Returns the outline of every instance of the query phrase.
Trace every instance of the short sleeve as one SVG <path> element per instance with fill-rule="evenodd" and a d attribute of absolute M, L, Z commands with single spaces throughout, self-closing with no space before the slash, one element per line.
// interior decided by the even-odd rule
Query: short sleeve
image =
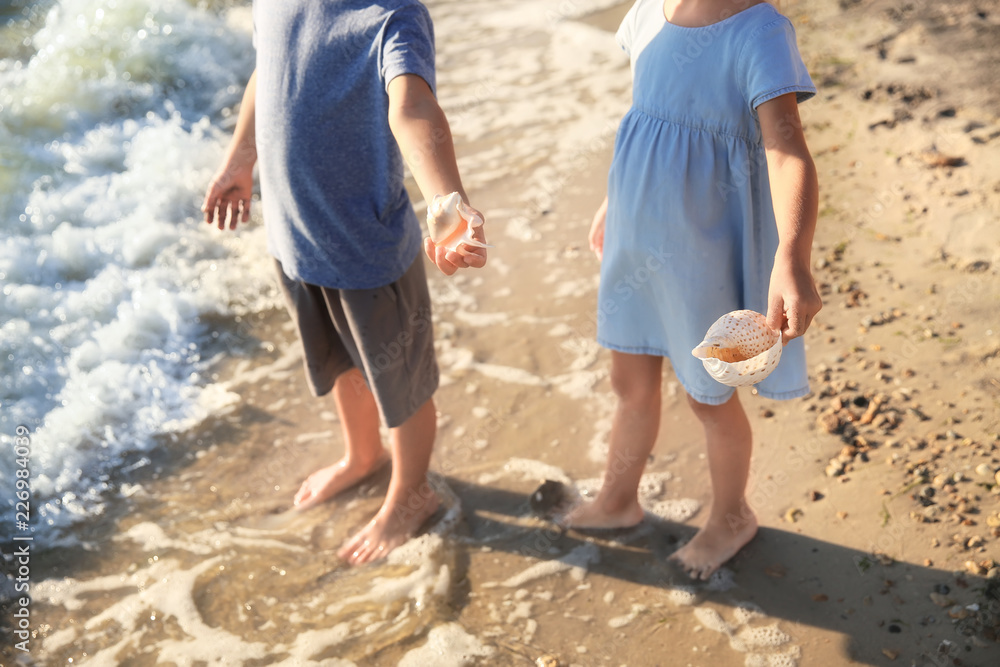
<path fill-rule="evenodd" d="M 787 18 L 781 17 L 761 27 L 751 35 L 742 50 L 740 61 L 741 83 L 744 88 L 744 96 L 753 111 L 763 103 L 782 95 L 795 92 L 799 103 L 815 96 L 816 90 L 798 50 L 794 29 Z"/>
<path fill-rule="evenodd" d="M 634 40 L 637 20 L 638 7 L 644 0 L 636 0 L 623 19 L 616 33 L 615 37 L 616 41 L 626 54 L 631 56 L 631 48 Z"/>
<path fill-rule="evenodd" d="M 414 3 L 394 12 L 387 21 L 383 33 L 380 73 L 386 90 L 393 79 L 404 74 L 416 74 L 427 82 L 433 93 L 436 89 L 435 70 L 435 55 L 433 25 L 427 9 L 420 3 Z"/>

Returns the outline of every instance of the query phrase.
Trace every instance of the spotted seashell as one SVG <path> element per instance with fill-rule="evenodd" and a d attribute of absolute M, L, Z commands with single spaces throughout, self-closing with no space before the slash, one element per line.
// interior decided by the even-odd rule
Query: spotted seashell
<path fill-rule="evenodd" d="M 701 359 L 705 368 L 712 377 L 724 385 L 735 387 L 750 386 L 761 381 L 775 369 L 780 359 L 783 346 L 780 332 L 768 329 L 765 316 L 752 310 L 741 310 L 728 313 L 719 318 L 709 329 L 704 340 L 691 353 Z"/>

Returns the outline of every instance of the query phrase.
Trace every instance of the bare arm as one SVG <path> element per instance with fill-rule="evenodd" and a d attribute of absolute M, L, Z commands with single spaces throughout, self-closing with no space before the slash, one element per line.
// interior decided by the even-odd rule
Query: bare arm
<path fill-rule="evenodd" d="M 811 273 L 811 248 L 816 226 L 818 205 L 818 183 L 817 172 L 804 138 L 795 93 L 790 93 L 766 102 L 758 107 L 758 112 L 765 150 L 773 204 L 779 239 L 779 244 L 770 281 L 767 319 L 769 327 L 781 330 L 785 341 L 803 335 L 822 304 Z"/>
<path fill-rule="evenodd" d="M 220 229 L 225 229 L 227 221 L 230 229 L 235 229 L 238 222 L 245 222 L 249 221 L 252 190 L 252 171 L 257 158 L 255 138 L 255 107 L 256 71 L 249 80 L 243 96 L 233 138 L 221 165 L 209 185 L 202 207 L 206 223 L 217 222 Z"/>
<path fill-rule="evenodd" d="M 388 85 L 389 105 L 389 126 L 425 200 L 430 203 L 435 195 L 458 192 L 465 203 L 469 203 L 458 170 L 451 132 L 445 115 L 425 80 L 417 75 L 407 74 L 395 77 Z M 450 274 L 459 268 L 480 268 L 486 263 L 486 250 L 462 245 L 457 253 L 433 246 L 428 239 L 425 243 L 425 251 L 443 273 Z M 481 226 L 476 232 L 477 237 L 483 237 Z"/>

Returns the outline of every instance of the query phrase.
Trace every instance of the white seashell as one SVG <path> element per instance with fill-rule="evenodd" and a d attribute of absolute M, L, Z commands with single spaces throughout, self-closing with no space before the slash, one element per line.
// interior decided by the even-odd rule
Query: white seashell
<path fill-rule="evenodd" d="M 691 353 L 701 359 L 705 368 L 714 379 L 727 386 L 738 387 L 750 386 L 761 381 L 775 369 L 780 359 L 783 346 L 780 332 L 768 329 L 765 316 L 750 310 L 741 310 L 728 313 L 717 320 L 709 329 L 704 340 Z"/>
<path fill-rule="evenodd" d="M 458 193 L 454 192 L 448 195 L 436 195 L 427 210 L 427 222 L 431 240 L 435 245 L 453 251 L 461 244 L 486 248 L 490 246 L 474 238 L 473 233 L 474 229 L 483 225 L 483 219 L 466 206 Z"/>

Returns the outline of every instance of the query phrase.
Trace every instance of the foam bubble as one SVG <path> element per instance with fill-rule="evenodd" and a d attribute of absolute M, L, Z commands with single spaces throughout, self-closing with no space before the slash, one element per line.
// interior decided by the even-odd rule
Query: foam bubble
<path fill-rule="evenodd" d="M 123 533 L 115 536 L 115 540 L 131 540 L 141 545 L 144 552 L 162 551 L 173 548 L 185 548 L 195 553 L 207 554 L 212 552 L 212 548 L 201 545 L 193 545 L 188 542 L 177 541 L 169 537 L 160 526 L 151 522 L 142 522 L 132 526 Z"/>
<path fill-rule="evenodd" d="M 364 593 L 346 597 L 327 607 L 326 611 L 327 615 L 335 615 L 348 608 L 369 605 L 384 606 L 391 602 L 407 598 L 412 599 L 417 609 L 423 609 L 430 599 L 447 591 L 451 580 L 451 575 L 449 566 L 440 562 L 440 556 L 443 546 L 441 535 L 429 533 L 410 540 L 390 553 L 386 559 L 390 565 L 405 565 L 415 567 L 410 573 L 399 577 L 376 577 L 370 584 Z"/>
<path fill-rule="evenodd" d="M 319 655 L 331 648 L 342 644 L 350 638 L 352 626 L 350 622 L 345 621 L 328 628 L 308 630 L 298 633 L 293 644 L 285 648 L 289 654 L 288 659 L 278 664 L 287 667 L 298 667 L 302 665 L 320 665 L 334 667 L 355 667 L 355 663 L 345 660 L 334 658 L 328 663 L 327 658 L 320 661 L 311 660 L 312 656 Z"/>
<path fill-rule="evenodd" d="M 511 458 L 503 465 L 502 469 L 494 473 L 485 473 L 479 477 L 478 482 L 484 485 L 492 484 L 501 479 L 508 476 L 516 476 L 524 480 L 532 481 L 549 479 L 567 484 L 573 483 L 566 473 L 559 467 L 536 460 L 520 458 Z"/>
<path fill-rule="evenodd" d="M 506 624 L 511 625 L 520 619 L 529 619 L 531 616 L 533 607 L 533 603 L 529 601 L 520 601 L 515 604 L 513 610 L 509 612 L 506 619 Z"/>
<path fill-rule="evenodd" d="M 502 582 L 503 587 L 518 588 L 530 581 L 568 571 L 574 579 L 581 581 L 590 565 L 600 561 L 600 551 L 596 545 L 588 542 L 577 547 L 557 559 L 539 562 L 512 576 Z"/>
<path fill-rule="evenodd" d="M 539 625 L 537 620 L 528 618 L 525 623 L 525 629 L 522 640 L 525 643 L 530 643 L 538 629 Z"/>
<path fill-rule="evenodd" d="M 685 522 L 696 514 L 701 509 L 701 503 L 693 499 L 671 499 L 650 502 L 646 504 L 646 510 L 668 521 L 680 523 Z"/>
<path fill-rule="evenodd" d="M 463 627 L 457 623 L 450 623 L 433 628 L 430 632 L 426 644 L 407 653 L 398 664 L 399 667 L 422 667 L 427 664 L 442 667 L 462 667 L 474 663 L 476 658 L 490 658 L 496 653 L 495 649 L 482 643 L 479 639 L 465 631 Z"/>
<path fill-rule="evenodd" d="M 679 606 L 692 606 L 699 600 L 695 588 L 683 586 L 676 586 L 666 589 L 666 598 L 673 604 Z"/>
<path fill-rule="evenodd" d="M 616 629 L 624 627 L 632 622 L 640 615 L 647 610 L 647 606 L 640 604 L 633 604 L 630 609 L 629 613 L 625 615 L 612 618 L 608 622 L 609 627 Z"/>
<path fill-rule="evenodd" d="M 475 327 L 491 327 L 505 325 L 509 325 L 511 322 L 510 314 L 502 312 L 485 313 L 473 312 L 466 310 L 456 310 L 453 315 L 459 320 Z"/>
<path fill-rule="evenodd" d="M 551 382 L 564 394 L 573 399 L 582 399 L 590 396 L 595 385 L 607 376 L 608 372 L 603 369 L 591 371 L 577 371 L 556 376 L 551 378 Z"/>
<path fill-rule="evenodd" d="M 757 627 L 745 626 L 740 629 L 732 639 L 746 649 L 736 649 L 753 651 L 766 648 L 776 648 L 790 642 L 791 637 L 783 631 L 775 623 L 770 625 Z"/>
<path fill-rule="evenodd" d="M 694 615 L 703 626 L 708 629 L 728 636 L 733 633 L 734 628 L 722 618 L 718 611 L 707 607 L 699 607 L 694 610 Z"/>
<path fill-rule="evenodd" d="M 730 648 L 738 652 L 747 654 L 746 665 L 793 667 L 797 664 L 801 651 L 798 646 L 790 645 L 791 637 L 779 628 L 777 623 L 760 626 L 749 626 L 750 621 L 766 618 L 760 607 L 750 602 L 742 602 L 737 604 L 733 610 L 733 622 L 727 622 L 717 610 L 707 607 L 696 607 L 693 611 L 695 617 L 704 628 L 726 635 L 729 639 Z"/>
<path fill-rule="evenodd" d="M 781 652 L 769 653 L 757 653 L 748 655 L 745 660 L 746 667 L 798 667 L 801 656 L 801 648 L 797 647 L 791 647 Z"/>
<path fill-rule="evenodd" d="M 640 499 L 645 500 L 654 500 L 663 494 L 666 482 L 673 478 L 673 474 L 668 471 L 661 471 L 659 472 L 649 472 L 643 475 L 639 485 L 638 492 Z"/>
<path fill-rule="evenodd" d="M 508 366 L 477 362 L 470 366 L 485 376 L 507 383 L 541 387 L 548 384 L 547 380 L 524 369 Z"/>
<path fill-rule="evenodd" d="M 760 619 L 765 617 L 762 609 L 758 606 L 750 602 L 741 602 L 734 609 L 734 622 L 739 625 L 743 625 L 747 624 L 752 620 Z"/>
<path fill-rule="evenodd" d="M 602 416 L 594 420 L 593 424 L 594 432 L 588 445 L 588 457 L 591 461 L 603 463 L 607 459 L 608 453 L 608 445 L 607 441 L 610 433 L 612 422 L 610 414 L 607 416 Z M 614 405 L 611 401 L 605 405 Z M 610 413 L 610 407 L 605 409 Z"/>

